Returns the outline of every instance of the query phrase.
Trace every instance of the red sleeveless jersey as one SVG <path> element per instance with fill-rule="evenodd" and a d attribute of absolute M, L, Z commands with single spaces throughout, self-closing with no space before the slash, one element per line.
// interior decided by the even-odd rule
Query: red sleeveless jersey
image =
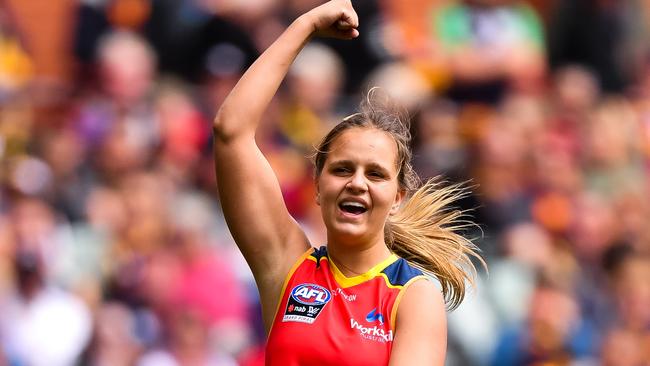
<path fill-rule="evenodd" d="M 289 273 L 282 290 L 282 296 L 273 323 L 266 349 L 266 366 L 347 365 L 388 365 L 395 329 L 395 322 L 398 305 L 407 287 L 416 280 L 425 277 L 421 271 L 409 265 L 406 260 L 393 255 L 375 266 L 366 273 L 355 277 L 345 277 L 328 257 L 326 247 L 310 249 L 298 260 Z"/>

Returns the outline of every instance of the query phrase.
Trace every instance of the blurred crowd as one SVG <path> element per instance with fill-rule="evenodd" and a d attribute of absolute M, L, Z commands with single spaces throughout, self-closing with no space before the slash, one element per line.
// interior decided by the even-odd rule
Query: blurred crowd
<path fill-rule="evenodd" d="M 353 2 L 360 16 L 360 39 L 351 42 L 314 39 L 299 56 L 265 116 L 257 140 L 278 176 L 290 212 L 302 225 L 315 245 L 324 243 L 324 229 L 317 209 L 309 160 L 314 144 L 332 125 L 351 112 L 371 85 L 383 87 L 408 110 L 412 120 L 414 165 L 423 179 L 441 175 L 449 182 L 467 182 L 473 193 L 458 204 L 478 224 L 466 232 L 480 246 L 490 268 L 460 308 L 449 314 L 448 365 L 507 366 L 650 366 L 650 3 L 639 0 L 362 0 Z M 211 119 L 221 102 L 249 64 L 298 16 L 320 2 L 312 0 L 5 0 L 0 6 L 0 364 L 13 366 L 106 365 L 168 366 L 263 365 L 264 336 L 255 284 L 226 227 L 219 206 L 211 154 Z"/>

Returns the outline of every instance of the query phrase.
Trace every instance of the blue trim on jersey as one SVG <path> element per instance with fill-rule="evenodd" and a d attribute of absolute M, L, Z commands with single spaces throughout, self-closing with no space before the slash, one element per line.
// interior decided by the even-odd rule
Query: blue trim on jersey
<path fill-rule="evenodd" d="M 314 248 L 314 251 L 310 256 L 316 259 L 317 267 L 317 269 L 320 265 L 320 261 L 322 257 L 327 257 L 327 248 L 326 246 L 322 246 L 318 248 Z"/>
<path fill-rule="evenodd" d="M 413 267 L 403 258 L 399 258 L 399 259 L 384 269 L 381 273 L 385 274 L 390 284 L 394 286 L 403 286 L 410 280 L 415 277 L 423 275 L 423 272 Z"/>

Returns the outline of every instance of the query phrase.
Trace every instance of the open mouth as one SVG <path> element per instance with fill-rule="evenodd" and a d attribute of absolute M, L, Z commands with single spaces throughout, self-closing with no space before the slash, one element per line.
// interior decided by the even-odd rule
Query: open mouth
<path fill-rule="evenodd" d="M 343 212 L 355 215 L 359 215 L 364 213 L 368 210 L 367 209 L 364 205 L 358 202 L 351 202 L 347 201 L 349 202 L 340 202 L 339 207 Z"/>

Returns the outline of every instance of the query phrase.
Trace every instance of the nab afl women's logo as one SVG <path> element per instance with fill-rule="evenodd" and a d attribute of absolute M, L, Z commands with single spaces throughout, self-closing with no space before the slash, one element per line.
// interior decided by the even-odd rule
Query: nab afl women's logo
<path fill-rule="evenodd" d="M 314 322 L 325 306 L 331 300 L 331 294 L 329 290 L 321 286 L 313 284 L 300 284 L 292 289 L 282 321 L 285 322 L 299 322 L 311 324 Z"/>
<path fill-rule="evenodd" d="M 301 303 L 305 305 L 322 305 L 326 303 L 330 300 L 331 296 L 330 292 L 326 289 L 324 287 L 313 284 L 301 284 L 293 289 L 291 294 L 292 298 Z"/>

